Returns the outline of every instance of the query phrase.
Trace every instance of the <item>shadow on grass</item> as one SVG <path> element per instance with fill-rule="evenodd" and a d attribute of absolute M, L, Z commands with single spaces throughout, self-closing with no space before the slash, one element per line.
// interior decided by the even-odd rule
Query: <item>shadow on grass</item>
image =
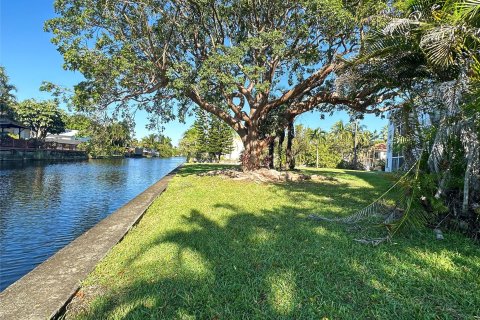
<path fill-rule="evenodd" d="M 436 255 L 446 251 L 447 258 L 438 260 L 446 264 L 454 254 L 439 243 L 426 249 L 428 243 L 425 237 L 405 239 L 401 245 L 389 244 L 374 248 L 355 244 L 343 229 L 331 224 L 319 224 L 302 218 L 311 211 L 288 206 L 257 212 L 250 212 L 229 203 L 216 203 L 212 212 L 204 212 L 194 209 L 182 218 L 182 225 L 189 227 L 174 229 L 157 237 L 139 252 L 129 257 L 125 264 L 126 269 L 135 270 L 134 277 L 94 303 L 86 319 L 116 318 L 143 319 L 319 319 L 323 317 L 364 319 L 379 318 L 463 318 L 473 317 L 478 310 L 480 286 L 474 277 L 480 273 L 480 265 L 469 263 L 469 275 L 461 274 L 447 266 L 440 272 L 434 268 Z M 465 260 L 479 255 L 478 249 L 472 248 L 462 251 L 460 246 L 458 253 L 465 253 Z M 155 256 L 154 251 L 163 246 L 168 246 L 173 252 L 168 256 Z M 217 211 L 227 212 L 225 219 L 213 219 Z M 426 258 L 419 258 L 418 252 L 426 252 Z M 466 244 L 458 240 L 454 245 Z"/>
<path fill-rule="evenodd" d="M 177 174 L 183 177 L 197 174 L 215 170 L 230 169 L 235 169 L 240 167 L 238 165 L 228 164 L 213 164 L 207 163 L 205 164 L 186 164 L 181 167 Z"/>
<path fill-rule="evenodd" d="M 384 192 L 396 181 L 392 175 L 381 172 L 375 172 L 332 169 L 334 170 L 309 168 L 299 170 L 307 175 L 318 174 L 329 177 L 340 179 L 340 181 L 315 181 L 273 183 L 280 190 L 284 190 L 293 202 L 299 201 L 305 203 L 313 200 L 313 201 L 345 197 L 345 201 L 340 206 L 342 215 L 350 214 L 368 205 Z M 195 175 L 209 171 L 234 168 L 239 169 L 238 165 L 218 164 L 187 164 L 181 168 L 178 174 L 183 177 L 191 175 Z M 358 180 L 359 186 L 351 186 L 352 180 Z M 339 214 L 339 211 L 334 211 L 333 214 Z"/>

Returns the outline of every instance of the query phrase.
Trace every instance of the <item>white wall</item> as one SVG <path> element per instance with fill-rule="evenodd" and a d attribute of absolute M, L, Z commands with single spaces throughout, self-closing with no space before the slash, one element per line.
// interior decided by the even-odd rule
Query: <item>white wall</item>
<path fill-rule="evenodd" d="M 231 153 L 224 156 L 224 157 L 226 160 L 230 160 L 239 161 L 240 159 L 240 155 L 244 148 L 241 139 L 238 137 L 236 137 L 233 142 L 233 145 L 234 147 Z"/>
<path fill-rule="evenodd" d="M 395 127 L 393 122 L 391 118 L 391 114 L 389 114 L 389 122 L 388 126 L 387 145 L 386 162 L 385 171 L 387 172 L 391 172 L 392 170 L 392 163 L 393 147 L 394 135 Z"/>

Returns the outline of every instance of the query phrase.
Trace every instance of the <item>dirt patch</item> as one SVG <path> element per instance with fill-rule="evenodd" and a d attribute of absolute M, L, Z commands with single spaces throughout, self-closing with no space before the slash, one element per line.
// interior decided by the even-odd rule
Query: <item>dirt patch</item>
<path fill-rule="evenodd" d="M 244 172 L 239 170 L 227 169 L 222 170 L 217 170 L 211 171 L 204 173 L 199 174 L 199 176 L 218 176 L 226 178 L 230 178 L 234 180 L 241 180 L 259 182 L 267 183 L 278 182 L 285 182 L 294 181 L 294 182 L 311 180 L 312 181 L 338 181 L 336 178 L 319 175 L 307 175 L 302 173 L 290 171 L 279 171 L 271 169 L 261 169 L 253 171 Z"/>

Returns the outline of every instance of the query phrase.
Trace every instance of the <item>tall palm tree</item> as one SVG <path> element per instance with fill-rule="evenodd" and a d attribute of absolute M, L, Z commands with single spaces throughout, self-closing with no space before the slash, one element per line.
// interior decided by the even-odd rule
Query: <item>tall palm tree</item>
<path fill-rule="evenodd" d="M 351 143 L 352 139 L 352 133 L 348 125 L 349 124 L 344 124 L 343 121 L 339 120 L 332 125 L 331 132 L 336 138 L 338 143 L 337 144 L 340 154 L 341 152 L 342 159 L 346 159 L 346 153 L 350 153 L 346 150 L 350 148 Z"/>
<path fill-rule="evenodd" d="M 319 166 L 319 146 L 321 142 L 325 142 L 326 140 L 326 132 L 321 129 L 322 128 L 317 128 L 310 132 L 309 137 L 311 139 L 315 141 L 316 151 L 316 168 L 320 167 Z"/>
<path fill-rule="evenodd" d="M 0 116 L 4 115 L 6 116 L 13 117 L 13 110 L 10 106 L 15 102 L 16 98 L 12 91 L 17 91 L 16 87 L 9 82 L 10 80 L 5 71 L 5 68 L 2 66 L 0 66 Z"/>

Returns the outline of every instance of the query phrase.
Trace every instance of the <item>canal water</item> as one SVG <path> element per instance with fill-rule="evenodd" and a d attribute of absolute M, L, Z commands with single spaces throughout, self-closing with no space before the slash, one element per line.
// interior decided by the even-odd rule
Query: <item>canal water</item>
<path fill-rule="evenodd" d="M 77 162 L 48 163 L 42 162 L 0 162 L 0 292 L 16 281 L 101 220 L 125 204 L 186 160 L 179 158 L 146 158 L 106 159 Z"/>

